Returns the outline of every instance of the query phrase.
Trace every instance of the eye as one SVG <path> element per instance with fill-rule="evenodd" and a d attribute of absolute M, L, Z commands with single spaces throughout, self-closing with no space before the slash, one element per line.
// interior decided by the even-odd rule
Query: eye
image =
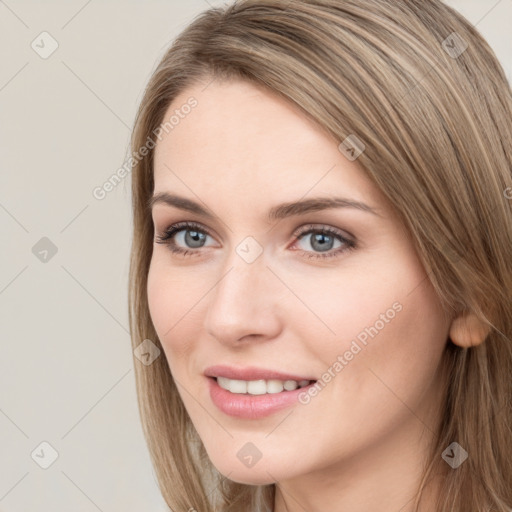
<path fill-rule="evenodd" d="M 174 253 L 184 255 L 189 255 L 194 253 L 199 254 L 198 249 L 205 247 L 205 243 L 210 234 L 201 225 L 191 222 L 182 222 L 173 225 L 166 229 L 162 235 L 158 235 L 155 240 L 156 243 L 168 245 L 169 249 Z"/>
<path fill-rule="evenodd" d="M 356 245 L 355 241 L 336 229 L 328 226 L 306 225 L 294 234 L 295 242 L 300 244 L 300 252 L 309 259 L 314 258 L 320 259 L 340 256 L 344 253 L 355 249 Z M 155 243 L 164 244 L 168 246 L 172 253 L 183 256 L 200 255 L 200 248 L 208 247 L 206 243 L 208 237 L 212 238 L 207 229 L 194 222 L 180 222 L 169 227 L 160 235 L 156 236 Z M 310 247 L 314 250 L 308 250 L 306 246 Z"/>
<path fill-rule="evenodd" d="M 336 257 L 348 251 L 355 249 L 356 245 L 355 241 L 347 237 L 340 231 L 334 228 L 327 226 L 321 226 L 309 225 L 301 228 L 299 232 L 295 235 L 296 239 L 300 244 L 301 251 L 306 254 L 308 258 L 323 258 Z M 313 251 L 307 250 L 308 245 Z"/>

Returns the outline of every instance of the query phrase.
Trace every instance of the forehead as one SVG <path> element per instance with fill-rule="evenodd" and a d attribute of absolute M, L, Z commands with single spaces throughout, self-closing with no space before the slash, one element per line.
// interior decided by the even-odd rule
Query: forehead
<path fill-rule="evenodd" d="M 214 192 L 222 193 L 228 198 L 244 196 L 248 200 L 274 202 L 286 200 L 295 200 L 309 194 L 317 195 L 344 194 L 356 199 L 379 202 L 383 199 L 356 161 L 349 161 L 338 149 L 338 142 L 304 115 L 297 106 L 265 89 L 244 81 L 215 82 L 195 85 L 182 92 L 167 109 L 164 120 L 176 115 L 180 121 L 157 142 L 154 168 L 155 192 L 178 190 L 189 195 L 191 191 L 200 196 L 209 196 Z M 180 110 L 191 98 L 198 102 L 194 108 Z"/>

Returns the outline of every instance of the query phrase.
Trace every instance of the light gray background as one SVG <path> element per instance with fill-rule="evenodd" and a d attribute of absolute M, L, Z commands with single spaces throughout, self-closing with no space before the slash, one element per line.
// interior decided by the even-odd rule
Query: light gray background
<path fill-rule="evenodd" d="M 33 1 L 0 0 L 0 37 L 2 62 L 0 73 L 0 224 L 2 249 L 0 255 L 0 510 L 4 512 L 74 511 L 159 512 L 167 509 L 159 494 L 141 430 L 136 403 L 132 357 L 128 329 L 127 300 L 128 259 L 131 240 L 130 177 L 101 200 L 94 199 L 92 189 L 102 185 L 123 163 L 127 156 L 130 130 L 145 84 L 171 40 L 200 12 L 210 6 L 223 4 L 222 0 L 175 0 L 143 2 L 113 0 Z M 492 45 L 511 79 L 512 73 L 512 40 L 509 29 L 512 19 L 512 0 L 452 0 L 447 2 L 458 9 L 479 29 Z M 35 245 L 45 236 L 57 247 L 57 253 L 43 262 L 32 252 Z M 45 30 L 58 42 L 58 49 L 45 60 L 30 46 L 34 40 L 41 52 L 50 50 L 50 40 L 38 36 Z M 37 463 L 51 462 L 51 452 L 42 442 L 47 441 L 58 453 L 58 459 L 45 470 Z"/>

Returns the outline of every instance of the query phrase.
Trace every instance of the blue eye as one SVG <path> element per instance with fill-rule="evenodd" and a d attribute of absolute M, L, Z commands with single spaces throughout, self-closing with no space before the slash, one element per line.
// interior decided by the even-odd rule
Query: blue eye
<path fill-rule="evenodd" d="M 304 257 L 321 259 L 339 256 L 343 253 L 355 249 L 356 245 L 355 241 L 347 237 L 339 230 L 326 226 L 307 225 L 301 228 L 298 233 L 294 234 L 294 238 L 296 242 L 301 242 L 309 236 L 309 245 L 313 248 L 313 252 L 302 248 L 300 249 Z M 199 249 L 206 247 L 205 243 L 207 238 L 211 236 L 207 230 L 199 224 L 192 222 L 183 222 L 172 225 L 166 229 L 163 234 L 156 237 L 155 243 L 168 245 L 172 253 L 183 256 L 200 255 Z M 181 242 L 181 246 L 176 243 L 178 238 Z M 339 243 L 335 248 L 336 242 Z"/>
<path fill-rule="evenodd" d="M 338 256 L 347 251 L 354 249 L 356 245 L 354 241 L 345 236 L 336 229 L 326 226 L 316 227 L 311 225 L 305 227 L 301 232 L 296 235 L 298 241 L 308 240 L 309 246 L 313 248 L 315 252 L 307 251 L 302 248 L 303 253 L 309 253 L 308 258 L 326 258 Z M 335 247 L 336 241 L 339 244 Z"/>
<path fill-rule="evenodd" d="M 196 249 L 203 247 L 206 239 L 210 235 L 203 227 L 198 224 L 191 222 L 182 222 L 169 226 L 162 235 L 156 237 L 156 243 L 168 245 L 172 253 L 179 254 L 185 256 L 193 253 L 200 254 Z M 177 245 L 175 238 L 183 233 L 182 242 L 189 244 L 188 248 L 194 250 L 187 250 Z"/>

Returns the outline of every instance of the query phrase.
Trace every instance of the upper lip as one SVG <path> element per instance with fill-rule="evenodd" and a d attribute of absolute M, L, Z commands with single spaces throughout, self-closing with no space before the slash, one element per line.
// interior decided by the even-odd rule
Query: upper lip
<path fill-rule="evenodd" d="M 275 370 L 255 367 L 237 367 L 225 365 L 216 365 L 208 367 L 204 372 L 204 375 L 208 377 L 223 377 L 235 380 L 245 380 L 249 381 L 254 380 L 272 380 L 272 379 L 285 381 L 288 380 L 300 381 L 305 380 L 317 380 L 309 376 L 300 376 L 296 374 L 290 374 Z"/>

